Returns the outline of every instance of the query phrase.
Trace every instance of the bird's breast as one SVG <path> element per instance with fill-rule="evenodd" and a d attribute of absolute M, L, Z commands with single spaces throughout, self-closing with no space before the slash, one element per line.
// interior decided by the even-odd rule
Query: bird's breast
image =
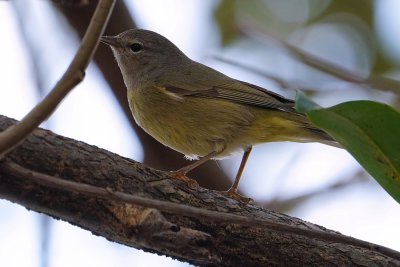
<path fill-rule="evenodd" d="M 240 135 L 251 122 L 253 118 L 251 113 L 247 112 L 241 106 L 224 101 L 196 97 L 182 96 L 166 91 L 163 87 L 150 86 L 152 87 L 128 90 L 128 98 L 130 107 L 134 118 L 138 125 L 142 127 L 146 132 L 165 145 L 190 157 L 195 158 L 199 156 L 204 156 L 214 151 L 221 151 L 227 148 L 234 140 L 236 136 Z M 231 148 L 232 151 L 238 148 Z"/>

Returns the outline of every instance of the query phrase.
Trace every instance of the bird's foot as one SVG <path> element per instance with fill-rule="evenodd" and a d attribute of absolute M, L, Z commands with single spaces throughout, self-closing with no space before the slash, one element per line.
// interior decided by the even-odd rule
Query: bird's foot
<path fill-rule="evenodd" d="M 223 194 L 227 196 L 240 202 L 247 204 L 255 201 L 251 198 L 248 198 L 241 195 L 237 193 L 237 191 L 231 188 L 227 191 L 220 192 Z"/>
<path fill-rule="evenodd" d="M 183 173 L 179 171 L 172 171 L 170 172 L 172 176 L 172 177 L 183 182 L 188 185 L 188 187 L 192 189 L 196 189 L 199 188 L 199 185 L 196 180 L 189 178 Z"/>

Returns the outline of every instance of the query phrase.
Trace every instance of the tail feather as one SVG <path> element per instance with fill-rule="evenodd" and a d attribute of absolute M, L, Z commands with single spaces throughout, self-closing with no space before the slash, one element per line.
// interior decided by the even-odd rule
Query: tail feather
<path fill-rule="evenodd" d="M 343 148 L 336 140 L 332 138 L 329 134 L 322 130 L 317 128 L 310 125 L 302 126 L 305 128 L 309 131 L 316 137 L 315 140 L 316 141 L 321 143 L 339 148 Z"/>

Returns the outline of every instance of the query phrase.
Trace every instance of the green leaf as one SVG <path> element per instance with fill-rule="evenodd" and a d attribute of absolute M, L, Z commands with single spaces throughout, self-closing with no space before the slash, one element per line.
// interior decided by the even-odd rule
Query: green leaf
<path fill-rule="evenodd" d="M 230 0 L 222 0 L 216 8 L 214 12 L 214 17 L 217 25 L 220 31 L 222 43 L 223 47 L 233 42 L 239 33 L 238 28 L 236 20 L 236 1 Z"/>
<path fill-rule="evenodd" d="M 345 148 L 396 201 L 400 203 L 400 113 L 391 107 L 387 105 L 371 101 L 353 101 L 344 103 L 328 108 L 318 108 L 318 106 L 313 107 L 304 95 L 300 95 L 297 100 L 296 107 L 305 112 L 312 123 L 327 132 Z"/>
<path fill-rule="evenodd" d="M 296 95 L 295 107 L 298 112 L 305 113 L 309 111 L 317 109 L 319 109 L 323 108 L 314 102 L 309 98 L 301 91 L 297 90 Z"/>

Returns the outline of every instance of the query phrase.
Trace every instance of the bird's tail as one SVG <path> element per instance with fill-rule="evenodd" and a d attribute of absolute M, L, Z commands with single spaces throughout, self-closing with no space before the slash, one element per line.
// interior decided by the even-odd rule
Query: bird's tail
<path fill-rule="evenodd" d="M 309 120 L 305 115 L 300 113 L 295 112 L 293 113 L 288 113 L 284 114 L 286 119 L 290 120 L 294 125 L 295 130 L 297 127 L 298 134 L 294 136 L 297 137 L 299 142 L 317 142 L 325 144 L 331 146 L 335 147 L 342 148 L 342 146 L 326 132 L 312 125 Z"/>
<path fill-rule="evenodd" d="M 309 124 L 305 125 L 302 126 L 308 130 L 311 134 L 311 135 L 315 137 L 310 141 L 314 141 L 339 148 L 342 148 L 342 146 L 327 133 L 324 131 L 318 128 L 314 127 Z"/>

